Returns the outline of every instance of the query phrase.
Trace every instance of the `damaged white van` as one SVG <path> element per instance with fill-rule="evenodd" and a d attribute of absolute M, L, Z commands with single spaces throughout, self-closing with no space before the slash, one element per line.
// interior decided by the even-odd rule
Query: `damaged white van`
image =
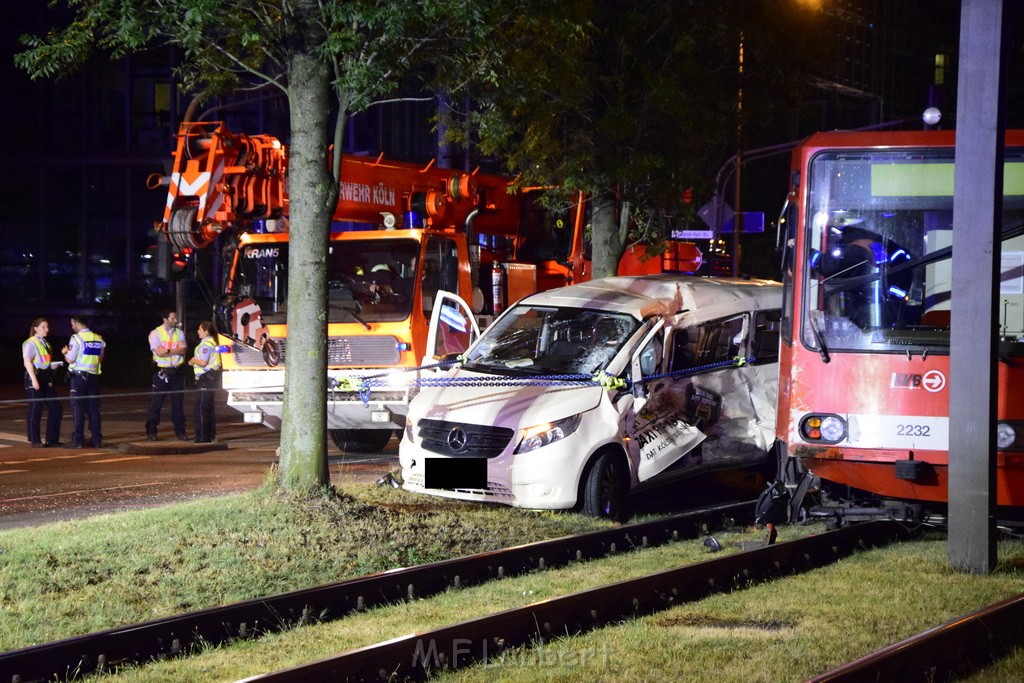
<path fill-rule="evenodd" d="M 717 468 L 747 467 L 764 461 L 774 440 L 782 286 L 775 282 L 659 275 L 596 280 L 528 296 L 497 319 L 450 370 L 427 382 L 411 403 L 400 451 L 403 486 L 408 490 L 446 497 L 540 509 L 579 508 L 588 515 L 620 519 L 625 516 L 628 495 L 648 485 Z"/>

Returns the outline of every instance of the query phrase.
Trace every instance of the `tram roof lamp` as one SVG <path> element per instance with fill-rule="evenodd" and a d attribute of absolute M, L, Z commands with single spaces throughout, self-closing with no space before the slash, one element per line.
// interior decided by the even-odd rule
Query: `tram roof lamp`
<path fill-rule="evenodd" d="M 922 113 L 922 118 L 925 124 L 930 125 L 935 125 L 941 120 L 941 113 L 939 109 L 935 107 L 929 107 Z"/>

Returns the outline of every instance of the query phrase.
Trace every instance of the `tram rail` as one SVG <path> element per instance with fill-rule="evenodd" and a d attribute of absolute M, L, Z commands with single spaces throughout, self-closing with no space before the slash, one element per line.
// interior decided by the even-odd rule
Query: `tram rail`
<path fill-rule="evenodd" d="M 530 644 L 549 637 L 584 632 L 626 619 L 652 613 L 715 593 L 740 588 L 777 577 L 818 568 L 847 556 L 855 551 L 909 538 L 913 532 L 897 522 L 876 521 L 760 548 L 548 600 L 429 631 L 398 638 L 292 668 L 244 679 L 252 682 L 423 680 L 436 670 L 452 670 L 486 661 L 504 650 Z"/>
<path fill-rule="evenodd" d="M 437 594 L 447 589 L 598 558 L 643 547 L 652 547 L 676 540 L 694 537 L 727 524 L 752 522 L 753 500 L 704 508 L 659 519 L 379 573 L 267 597 L 253 599 L 129 625 L 0 653 L 0 683 L 28 683 L 36 681 L 73 678 L 119 666 L 186 655 L 197 649 L 285 629 L 308 622 L 331 620 L 369 608 Z"/>
<path fill-rule="evenodd" d="M 951 680 L 978 670 L 1004 656 L 1024 641 L 1024 594 L 1022 593 L 915 635 L 809 679 L 809 683 L 858 683 L 871 680 L 925 681 L 929 682 Z"/>

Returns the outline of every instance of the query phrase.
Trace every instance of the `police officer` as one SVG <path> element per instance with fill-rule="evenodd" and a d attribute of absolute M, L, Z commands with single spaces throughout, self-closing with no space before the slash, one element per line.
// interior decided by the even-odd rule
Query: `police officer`
<path fill-rule="evenodd" d="M 212 321 L 202 321 L 198 327 L 199 343 L 193 352 L 193 356 L 188 362 L 194 369 L 198 392 L 195 407 L 195 441 L 205 443 L 214 442 L 216 435 L 214 408 L 214 394 L 220 374 L 221 361 L 216 342 L 215 332 Z"/>
<path fill-rule="evenodd" d="M 67 448 L 84 448 L 84 425 L 87 413 L 91 438 L 91 445 L 98 448 L 102 446 L 102 439 L 99 398 L 101 366 L 105 351 L 105 343 L 101 336 L 89 329 L 87 317 L 79 315 L 71 317 L 72 336 L 69 343 L 62 351 L 69 365 L 71 405 L 74 423 L 72 439 Z"/>
<path fill-rule="evenodd" d="M 24 383 L 28 400 L 27 419 L 28 440 L 33 448 L 44 447 L 41 437 L 41 421 L 44 405 L 47 410 L 47 426 L 45 447 L 52 447 L 64 445 L 59 441 L 62 415 L 62 406 L 56 398 L 54 386 L 54 367 L 61 365 L 60 361 L 53 361 L 50 346 L 46 339 L 49 329 L 48 321 L 41 317 L 33 321 L 30 328 L 31 336 L 23 343 L 22 352 L 25 370 Z"/>
<path fill-rule="evenodd" d="M 162 323 L 149 333 L 148 341 L 156 367 L 153 375 L 151 396 L 146 425 L 147 438 L 151 441 L 157 441 L 157 429 L 164 400 L 169 396 L 171 403 L 171 417 L 176 437 L 183 442 L 192 440 L 186 435 L 183 405 L 184 377 L 184 355 L 187 349 L 183 332 L 178 326 L 177 312 L 173 309 L 161 309 Z"/>

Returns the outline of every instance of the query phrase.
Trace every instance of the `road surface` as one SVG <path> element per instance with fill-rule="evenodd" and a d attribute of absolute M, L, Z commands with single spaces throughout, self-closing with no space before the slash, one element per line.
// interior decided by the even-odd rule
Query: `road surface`
<path fill-rule="evenodd" d="M 217 396 L 217 444 L 192 444 L 175 441 L 169 419 L 169 405 L 165 404 L 160 427 L 160 442 L 147 442 L 144 426 L 149 395 L 146 389 L 105 389 L 101 405 L 104 447 L 100 449 L 30 448 L 26 438 L 24 393 L 16 386 L 0 387 L 0 530 L 121 510 L 146 508 L 172 502 L 253 490 L 261 485 L 276 462 L 280 433 L 259 425 L 243 424 L 241 414 L 226 406 L 224 394 Z M 380 454 L 342 454 L 330 443 L 328 449 L 331 482 L 335 484 L 353 480 L 373 482 L 397 467 L 397 439 L 393 439 Z M 65 411 L 60 439 L 69 443 L 72 424 L 65 388 L 60 388 Z M 186 396 L 186 421 L 190 435 L 192 431 L 192 396 Z"/>

